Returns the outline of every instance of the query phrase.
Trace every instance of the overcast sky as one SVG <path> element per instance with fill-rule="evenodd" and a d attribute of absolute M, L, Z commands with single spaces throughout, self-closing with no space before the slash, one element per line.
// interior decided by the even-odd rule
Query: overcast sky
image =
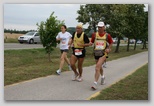
<path fill-rule="evenodd" d="M 4 28 L 10 29 L 25 30 L 29 30 L 33 29 L 36 30 L 37 28 L 36 23 L 40 23 L 41 21 L 45 21 L 50 15 L 54 10 L 54 13 L 55 11 L 54 16 L 57 16 L 57 19 L 60 20 L 65 20 L 65 24 L 69 27 L 74 27 L 76 26 L 78 22 L 77 23 L 76 17 L 78 16 L 77 11 L 80 8 L 80 4 L 4 4 Z M 146 4 L 146 12 L 147 10 L 148 4 L 147 6 Z M 87 26 L 88 25 L 84 25 L 85 29 Z"/>

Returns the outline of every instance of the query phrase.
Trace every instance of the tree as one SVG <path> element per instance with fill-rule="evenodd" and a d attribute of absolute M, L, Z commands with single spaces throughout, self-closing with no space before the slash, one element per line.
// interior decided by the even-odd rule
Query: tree
<path fill-rule="evenodd" d="M 107 32 L 111 33 L 112 37 L 114 36 L 118 38 L 118 41 L 115 52 L 119 52 L 119 48 L 120 40 L 123 35 L 122 33 L 125 27 L 124 26 L 125 22 L 124 17 L 126 9 L 125 10 L 125 5 L 119 4 L 85 4 L 87 5 L 82 5 L 80 6 L 80 10 L 79 10 L 76 12 L 80 15 L 77 18 L 78 22 L 82 22 L 83 24 L 87 24 L 88 22 L 89 26 L 88 29 L 93 29 L 95 33 L 96 31 L 96 27 L 98 22 L 100 21 L 104 21 L 106 25 L 109 25 L 109 28 L 107 28 Z"/>
<path fill-rule="evenodd" d="M 134 50 L 136 49 L 136 44 L 138 39 L 141 35 L 142 31 L 144 27 L 144 4 L 127 4 L 126 7 L 127 5 L 127 10 L 126 17 L 125 17 L 127 25 L 124 34 L 125 32 L 126 37 L 128 37 L 127 51 L 129 51 L 129 41 L 130 43 L 129 39 L 135 39 Z"/>
<path fill-rule="evenodd" d="M 73 35 L 74 32 L 76 32 L 76 27 L 68 27 L 67 30 L 69 33 Z"/>
<path fill-rule="evenodd" d="M 51 57 L 50 56 L 51 52 L 53 49 L 54 46 L 55 48 L 57 43 L 56 40 L 56 36 L 60 30 L 60 26 L 65 23 L 64 22 L 64 21 L 57 20 L 57 16 L 54 16 L 54 12 L 52 12 L 49 18 L 46 19 L 46 21 L 41 21 L 39 26 L 38 22 L 37 24 L 38 28 L 38 33 L 39 31 L 41 41 L 43 45 L 43 48 L 44 46 L 47 53 L 48 53 L 48 57 L 49 61 L 51 61 Z"/>
<path fill-rule="evenodd" d="M 142 33 L 144 21 L 144 15 L 143 17 L 144 11 L 144 5 L 142 4 L 87 4 L 85 5 L 81 5 L 79 10 L 76 12 L 79 14 L 77 18 L 78 22 L 82 22 L 84 24 L 89 24 L 89 29 L 93 29 L 96 33 L 96 28 L 98 21 L 104 21 L 106 25 L 110 26 L 106 28 L 106 31 L 110 33 L 112 37 L 114 37 L 118 38 L 117 45 L 115 51 L 115 52 L 119 52 L 120 38 L 121 40 L 124 36 L 128 37 L 127 51 L 129 51 L 129 47 L 130 39 L 136 39 L 137 42 L 137 40 Z M 134 50 L 136 49 L 136 43 L 135 41 Z"/>
<path fill-rule="evenodd" d="M 144 26 L 143 24 L 144 27 L 142 31 L 141 36 L 138 38 L 142 40 L 143 44 L 143 48 L 141 49 L 146 49 L 147 47 L 146 48 L 146 43 L 148 40 L 148 12 L 145 12 L 144 14 L 144 18 L 145 22 L 144 20 Z"/>
<path fill-rule="evenodd" d="M 125 28 L 126 24 L 125 19 L 125 14 L 127 10 L 126 7 L 126 5 L 122 4 L 115 4 L 111 5 L 110 9 L 111 13 L 110 11 L 111 16 L 110 14 L 111 17 L 108 21 L 110 26 L 108 30 L 107 31 L 108 33 L 109 31 L 112 36 L 116 36 L 118 38 L 117 45 L 115 51 L 115 53 L 118 53 L 119 52 L 120 38 L 121 40 L 124 36 L 124 35 L 123 33 L 126 27 Z"/>
<path fill-rule="evenodd" d="M 80 10 L 77 11 L 78 15 L 78 17 L 76 19 L 79 21 L 77 22 L 82 22 L 84 24 L 89 24 L 88 30 L 89 28 L 89 30 L 93 29 L 96 33 L 96 28 L 97 28 L 96 26 L 99 21 L 105 21 L 105 16 L 108 16 L 109 14 L 108 9 L 107 9 L 109 5 L 103 4 L 85 4 L 87 5 L 82 5 L 80 6 Z"/>

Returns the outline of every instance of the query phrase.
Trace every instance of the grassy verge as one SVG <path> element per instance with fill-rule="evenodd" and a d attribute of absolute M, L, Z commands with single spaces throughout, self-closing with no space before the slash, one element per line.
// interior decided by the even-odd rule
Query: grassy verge
<path fill-rule="evenodd" d="M 8 39 L 4 39 L 4 43 L 19 43 L 18 40 L 19 39 L 10 38 L 6 38 Z"/>
<path fill-rule="evenodd" d="M 146 65 L 142 67 L 135 72 L 131 75 L 130 75 L 124 79 L 118 82 L 110 87 L 105 89 L 106 90 L 102 90 L 100 94 L 96 97 L 91 99 L 92 100 L 148 100 L 148 64 L 146 64 Z"/>
<path fill-rule="evenodd" d="M 47 54 L 46 54 L 44 49 L 40 49 L 18 50 L 4 50 L 4 85 L 7 85 L 23 81 L 28 80 L 35 78 L 46 76 L 53 74 L 55 74 L 55 72 L 58 68 L 59 67 L 60 51 L 58 48 L 54 48 L 54 50 L 51 54 L 51 57 L 53 62 L 49 62 L 48 59 Z M 142 51 L 141 46 L 137 46 L 137 48 L 134 52 L 133 47 L 130 47 L 130 51 L 128 52 L 126 52 L 126 47 L 120 47 L 120 52 L 118 53 L 114 53 L 114 51 L 115 47 L 113 47 L 112 51 L 109 55 L 108 61 L 119 58 L 135 54 L 141 52 L 146 51 L 148 50 L 143 50 Z M 92 54 L 92 47 L 87 47 L 86 50 L 86 58 L 85 58 L 83 66 L 85 67 L 86 66 L 94 65 L 95 63 L 95 61 Z M 63 71 L 69 70 L 65 62 L 62 72 Z M 71 56 L 71 52 L 72 52 L 70 49 L 68 56 L 69 57 Z"/>

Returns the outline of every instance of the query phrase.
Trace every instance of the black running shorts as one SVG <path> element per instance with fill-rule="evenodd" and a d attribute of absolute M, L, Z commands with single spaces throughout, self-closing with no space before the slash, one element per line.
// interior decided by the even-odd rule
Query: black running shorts
<path fill-rule="evenodd" d="M 72 48 L 73 52 L 72 54 L 76 56 L 78 58 L 84 58 L 85 56 L 86 50 L 84 49 L 80 49 Z"/>

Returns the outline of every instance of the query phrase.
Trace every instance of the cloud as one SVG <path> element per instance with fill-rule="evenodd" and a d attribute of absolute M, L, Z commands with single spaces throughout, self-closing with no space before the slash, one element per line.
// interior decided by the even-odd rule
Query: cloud
<path fill-rule="evenodd" d="M 15 30 L 13 29 L 20 30 L 37 30 L 37 26 L 35 25 L 28 25 L 14 24 L 6 24 L 5 23 L 4 28 Z"/>
<path fill-rule="evenodd" d="M 145 6 L 144 10 L 147 11 L 148 11 L 148 4 L 144 4 Z"/>
<path fill-rule="evenodd" d="M 37 27 L 36 24 L 36 23 L 40 23 L 41 21 L 45 21 L 50 15 L 53 11 L 54 12 L 54 16 L 57 16 L 57 19 L 60 20 L 65 20 L 65 24 L 69 27 L 77 26 L 75 25 L 78 23 L 76 19 L 78 15 L 76 11 L 80 9 L 80 5 L 82 4 L 4 4 L 4 28 L 9 28 L 11 27 L 15 29 L 23 28 L 24 31 L 24 25 L 26 30 L 27 29 L 29 25 L 29 29 L 34 28 L 34 26 Z M 148 10 L 148 4 L 145 4 L 145 11 Z M 88 25 L 85 25 L 85 29 L 87 26 Z M 21 26 L 23 27 L 18 27 Z M 30 27 L 31 26 L 33 27 Z"/>
<path fill-rule="evenodd" d="M 77 22 L 76 17 L 78 16 L 77 13 L 78 8 L 79 10 L 80 4 L 4 4 L 4 25 L 5 27 L 11 25 L 15 28 L 20 28 L 18 26 L 22 26 L 26 26 L 26 28 L 31 25 L 33 26 L 37 24 L 35 23 L 40 23 L 41 21 L 45 21 L 50 15 L 53 11 L 54 12 L 54 16 L 57 16 L 57 19 L 61 20 L 65 20 L 66 25 L 72 26 L 76 25 Z M 17 27 L 14 26 L 17 25 L 17 26 Z"/>

